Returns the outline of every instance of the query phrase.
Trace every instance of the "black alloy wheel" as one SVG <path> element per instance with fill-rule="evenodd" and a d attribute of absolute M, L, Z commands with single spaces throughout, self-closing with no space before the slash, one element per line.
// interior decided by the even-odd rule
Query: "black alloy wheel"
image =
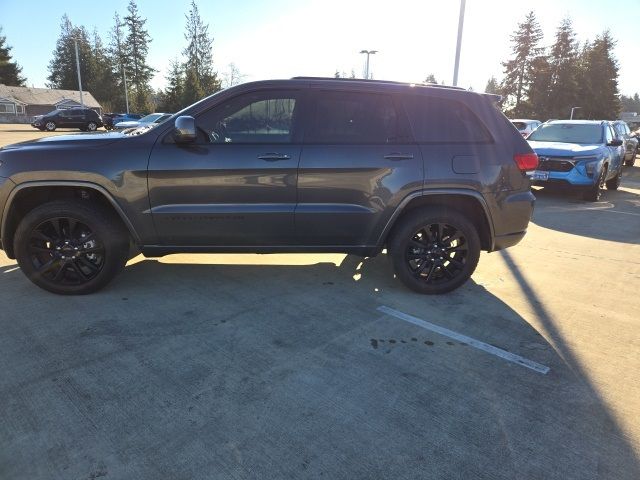
<path fill-rule="evenodd" d="M 36 274 L 49 281 L 62 285 L 80 285 L 88 282 L 97 276 L 104 265 L 105 251 L 103 243 L 88 226 L 74 218 L 66 217 L 57 217 L 46 220 L 32 230 L 28 241 L 27 250 Z"/>
<path fill-rule="evenodd" d="M 415 278 L 431 285 L 441 284 L 454 278 L 462 273 L 467 259 L 468 251 L 467 241 L 464 235 L 455 227 L 442 222 L 426 225 L 415 232 L 406 248 L 405 257 L 409 268 Z"/>
<path fill-rule="evenodd" d="M 34 283 L 44 289 L 54 293 L 68 295 L 88 294 L 99 290 L 123 269 L 129 257 L 130 235 L 116 213 L 99 204 L 83 200 L 70 199 L 54 201 L 40 205 L 24 216 L 15 233 L 13 242 L 16 259 L 23 273 Z"/>
<path fill-rule="evenodd" d="M 394 229 L 388 243 L 388 247 L 397 277 L 409 288 L 422 294 L 439 294 L 448 292 L 457 288 L 467 281 L 477 266 L 481 248 L 480 240 L 476 226 L 464 215 L 460 212 L 442 207 L 433 207 L 429 206 L 411 211 L 400 219 Z"/>

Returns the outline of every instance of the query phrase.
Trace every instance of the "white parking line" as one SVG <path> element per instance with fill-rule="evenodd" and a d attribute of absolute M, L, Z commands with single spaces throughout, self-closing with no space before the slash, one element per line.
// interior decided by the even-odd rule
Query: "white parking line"
<path fill-rule="evenodd" d="M 21 267 L 13 267 L 15 268 L 11 268 L 4 271 L 3 273 L 9 273 L 17 270 Z"/>
<path fill-rule="evenodd" d="M 542 374 L 547 374 L 550 368 L 546 366 L 512 353 L 485 343 L 475 339 L 434 324 L 386 306 L 379 306 L 377 310 L 386 314 L 431 331 L 469 345 L 485 352 L 496 356 L 508 361 L 528 368 Z"/>

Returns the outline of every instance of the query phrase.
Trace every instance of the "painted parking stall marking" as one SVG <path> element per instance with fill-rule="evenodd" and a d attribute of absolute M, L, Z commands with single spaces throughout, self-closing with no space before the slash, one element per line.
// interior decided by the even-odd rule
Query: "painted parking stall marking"
<path fill-rule="evenodd" d="M 433 332 L 458 341 L 508 361 L 530 369 L 542 374 L 547 374 L 551 368 L 544 365 L 475 339 L 418 318 L 386 306 L 380 306 L 376 309 L 385 314 L 402 320 Z"/>

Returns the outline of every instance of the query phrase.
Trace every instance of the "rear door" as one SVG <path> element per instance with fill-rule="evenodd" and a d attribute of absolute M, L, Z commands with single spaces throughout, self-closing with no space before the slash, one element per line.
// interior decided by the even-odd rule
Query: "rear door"
<path fill-rule="evenodd" d="M 411 191 L 421 189 L 423 174 L 422 160 L 419 149 L 412 143 L 407 122 L 393 95 L 382 93 L 368 93 L 353 91 L 311 90 L 312 99 L 305 127 L 305 138 L 298 176 L 298 202 L 295 213 L 296 233 L 301 244 L 312 246 L 373 246 L 396 206 Z"/>

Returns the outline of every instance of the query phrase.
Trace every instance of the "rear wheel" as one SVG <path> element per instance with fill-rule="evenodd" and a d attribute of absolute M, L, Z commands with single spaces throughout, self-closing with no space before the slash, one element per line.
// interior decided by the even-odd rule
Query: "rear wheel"
<path fill-rule="evenodd" d="M 467 281 L 477 266 L 481 249 L 479 237 L 475 226 L 464 216 L 458 212 L 441 208 L 430 207 L 411 212 L 401 219 L 393 234 L 389 244 L 389 248 L 397 277 L 410 289 L 423 294 L 439 294 L 448 292 L 457 288 Z"/>
<path fill-rule="evenodd" d="M 129 244 L 129 234 L 115 215 L 102 207 L 77 200 L 64 200 L 51 202 L 37 207 L 26 215 L 17 228 L 14 240 L 14 249 L 18 263 L 24 274 L 34 283 L 44 289 L 54 293 L 67 295 L 92 293 L 104 287 L 124 266 L 128 260 Z"/>
<path fill-rule="evenodd" d="M 91 132 L 96 131 L 97 127 L 97 124 L 94 122 L 90 122 L 86 125 L 86 129 Z"/>

